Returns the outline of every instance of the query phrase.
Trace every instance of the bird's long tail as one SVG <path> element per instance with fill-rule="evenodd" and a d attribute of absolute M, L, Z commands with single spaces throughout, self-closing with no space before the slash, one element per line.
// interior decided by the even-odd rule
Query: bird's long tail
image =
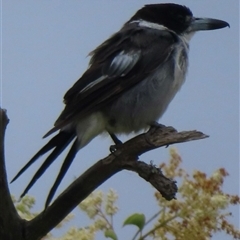
<path fill-rule="evenodd" d="M 43 163 L 36 173 L 34 175 L 29 183 L 23 192 L 20 197 L 22 198 L 34 184 L 43 174 L 46 170 L 62 152 L 76 137 L 76 133 L 74 132 L 70 132 L 60 131 L 57 135 L 53 137 L 50 141 L 35 154 L 30 160 L 17 174 L 12 180 L 11 183 L 14 181 L 28 168 L 42 155 L 53 149 L 53 150 Z M 59 173 L 50 191 L 45 204 L 45 208 L 48 206 L 52 199 L 60 183 L 72 162 L 77 152 L 77 144 L 78 142 L 76 138 L 70 150 L 63 163 Z"/>

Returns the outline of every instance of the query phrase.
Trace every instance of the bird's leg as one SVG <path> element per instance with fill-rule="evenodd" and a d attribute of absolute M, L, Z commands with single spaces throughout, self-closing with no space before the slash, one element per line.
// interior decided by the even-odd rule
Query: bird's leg
<path fill-rule="evenodd" d="M 110 148 L 110 152 L 113 153 L 117 150 L 117 146 L 122 144 L 122 143 L 117 137 L 115 134 L 108 132 L 115 144 L 116 145 L 111 145 Z"/>
<path fill-rule="evenodd" d="M 119 145 L 123 143 L 118 139 L 116 135 L 112 133 L 109 133 L 109 134 L 116 145 Z"/>

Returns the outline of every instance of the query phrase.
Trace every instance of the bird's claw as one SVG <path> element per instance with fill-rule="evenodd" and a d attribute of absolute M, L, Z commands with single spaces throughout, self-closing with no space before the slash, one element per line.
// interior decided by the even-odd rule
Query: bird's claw
<path fill-rule="evenodd" d="M 117 150 L 117 145 L 111 145 L 109 149 L 112 154 L 114 154 Z"/>

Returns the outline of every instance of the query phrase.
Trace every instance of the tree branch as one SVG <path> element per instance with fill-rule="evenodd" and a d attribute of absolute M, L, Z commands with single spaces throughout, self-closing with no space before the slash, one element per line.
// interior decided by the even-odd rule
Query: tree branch
<path fill-rule="evenodd" d="M 17 239 L 22 240 L 37 240 L 42 238 L 60 222 L 83 200 L 93 191 L 104 182 L 119 171 L 126 170 L 130 170 L 136 172 L 141 177 L 150 183 L 161 193 L 163 197 L 169 200 L 173 199 L 177 191 L 177 187 L 175 181 L 167 178 L 163 175 L 160 169 L 151 164 L 147 164 L 138 160 L 139 156 L 144 153 L 153 149 L 171 144 L 201 139 L 209 136 L 197 131 L 193 131 L 177 132 L 174 128 L 161 125 L 152 127 L 147 133 L 141 134 L 133 138 L 121 145 L 118 145 L 115 152 L 107 157 L 97 162 L 78 178 L 46 209 L 36 217 L 30 221 L 21 220 L 18 215 L 11 200 L 10 194 L 8 189 L 4 158 L 4 134 L 8 121 L 5 110 L 1 110 L 0 148 L 0 193 L 1 197 L 0 216 L 0 239 L 9 240 Z M 11 234 L 11 229 L 13 230 Z"/>
<path fill-rule="evenodd" d="M 174 199 L 177 189 L 175 182 L 167 178 L 161 173 L 160 169 L 137 160 L 139 155 L 156 148 L 169 145 L 171 144 L 206 138 L 208 136 L 198 131 L 177 132 L 174 128 L 162 126 L 151 128 L 147 133 L 141 134 L 121 145 L 117 147 L 117 151 L 96 163 L 72 183 L 53 203 L 53 204 L 31 221 L 28 223 L 28 227 L 26 233 L 27 239 L 39 239 L 45 235 L 65 217 L 83 200 L 94 190 L 116 173 L 125 169 L 133 171 L 150 183 L 168 200 Z"/>
<path fill-rule="evenodd" d="M 22 228 L 25 221 L 20 218 L 16 210 L 12 201 L 8 186 L 7 179 L 6 169 L 5 165 L 4 144 L 5 131 L 8 123 L 9 123 L 9 120 L 6 114 L 6 110 L 4 110 L 0 108 L 0 198 L 1 196 L 0 203 L 0 239 L 9 240 L 14 240 L 18 239 L 19 235 L 19 233 L 21 233 Z"/>

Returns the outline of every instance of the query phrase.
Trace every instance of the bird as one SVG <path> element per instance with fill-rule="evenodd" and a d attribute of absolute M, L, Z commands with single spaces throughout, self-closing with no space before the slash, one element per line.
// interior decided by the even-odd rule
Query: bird
<path fill-rule="evenodd" d="M 41 156 L 45 154 L 49 154 L 32 178 L 20 197 L 22 198 L 47 169 L 59 156 L 67 146 L 71 144 L 70 149 L 64 160 L 54 183 L 50 190 L 45 203 L 45 209 L 49 206 L 57 189 L 79 150 L 86 146 L 92 139 L 99 135 L 107 132 L 111 137 L 116 145 L 122 144 L 116 135 L 121 134 L 137 133 L 150 127 L 156 123 L 166 110 L 168 106 L 185 81 L 188 67 L 189 41 L 196 32 L 203 30 L 213 30 L 231 26 L 226 22 L 218 19 L 194 17 L 190 9 L 182 5 L 170 3 L 164 4 L 147 4 L 140 9 L 116 32 L 89 54 L 90 59 L 88 68 L 64 96 L 64 102 L 65 106 L 54 124 L 53 128 L 45 134 L 44 139 L 50 135 L 55 134 L 26 164 L 17 174 L 11 182 L 13 182 Z"/>

